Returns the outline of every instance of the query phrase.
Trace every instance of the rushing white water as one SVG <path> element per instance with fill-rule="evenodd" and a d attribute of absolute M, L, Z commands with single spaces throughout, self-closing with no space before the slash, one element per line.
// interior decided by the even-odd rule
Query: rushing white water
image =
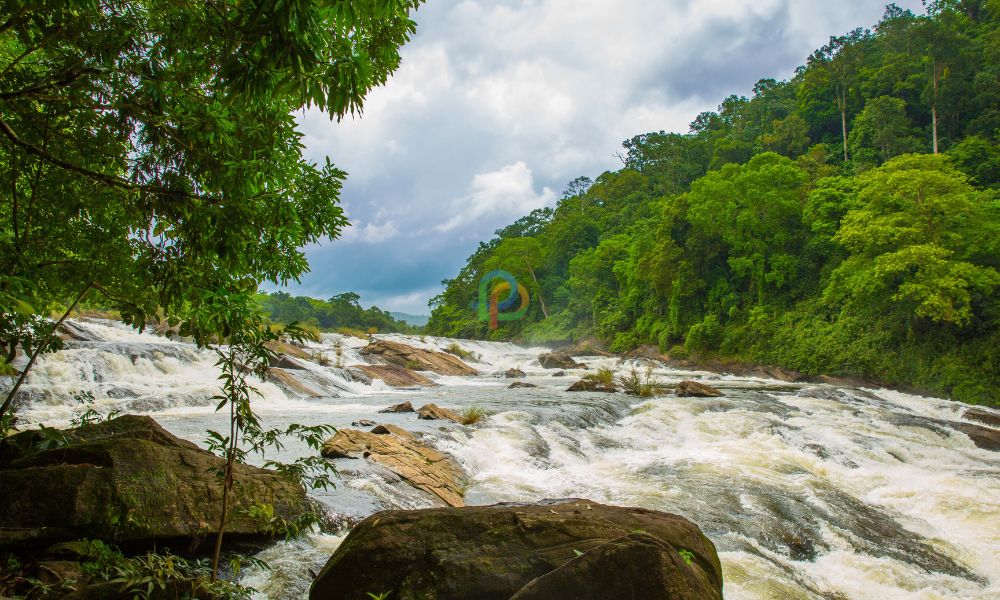
<path fill-rule="evenodd" d="M 358 351 L 367 341 L 333 334 L 307 347 L 320 361 L 286 373 L 321 397 L 310 397 L 276 381 L 262 382 L 256 409 L 270 427 L 294 422 L 346 426 L 361 418 L 393 423 L 424 434 L 457 458 L 473 479 L 465 500 L 471 504 L 579 496 L 606 503 L 641 506 L 682 514 L 698 524 L 716 544 L 723 562 L 726 598 L 909 599 L 1000 597 L 1000 454 L 980 449 L 951 425 L 962 420 L 966 405 L 891 391 L 793 384 L 656 368 L 651 374 L 662 383 L 700 377 L 727 393 L 723 398 L 702 399 L 667 396 L 644 400 L 619 394 L 568 393 L 564 390 L 583 370 L 559 378 L 536 362 L 541 348 L 527 349 L 510 344 L 405 336 L 383 336 L 417 347 L 444 349 L 455 342 L 475 357 L 468 362 L 484 374 L 475 378 L 429 375 L 440 387 L 400 390 L 361 381 L 345 367 L 365 362 Z M 39 360 L 23 391 L 19 413 L 22 423 L 64 425 L 88 408 L 150 414 L 178 435 L 201 443 L 206 429 L 223 425 L 210 399 L 218 388 L 212 352 L 102 322 L 75 323 L 89 341 L 70 342 L 65 350 Z M 434 501 L 363 461 L 340 461 L 341 479 L 336 490 L 316 495 L 348 523 L 383 508 L 432 506 Z M 310 581 L 342 537 L 318 534 L 264 552 L 274 570 L 246 576 L 263 598 L 304 598 Z M 460 409 L 477 404 L 492 415 L 476 428 L 416 420 L 412 415 L 380 415 L 376 410 L 404 399 Z M 538 388 L 512 390 L 494 372 L 519 367 Z M 582 359 L 591 368 L 646 369 L 648 365 L 590 356 Z M 292 445 L 276 457 L 293 458 L 310 450 Z"/>

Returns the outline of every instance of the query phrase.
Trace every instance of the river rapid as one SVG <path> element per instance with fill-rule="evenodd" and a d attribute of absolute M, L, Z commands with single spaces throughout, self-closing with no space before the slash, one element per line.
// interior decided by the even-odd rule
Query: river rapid
<path fill-rule="evenodd" d="M 425 373 L 438 387 L 402 390 L 357 380 L 341 367 L 365 362 L 358 352 L 366 340 L 327 334 L 308 349 L 324 361 L 294 374 L 305 387 L 322 392 L 322 398 L 305 398 L 266 381 L 254 408 L 270 428 L 295 423 L 348 427 L 359 418 L 391 423 L 425 435 L 436 447 L 452 454 L 469 474 L 466 502 L 472 504 L 578 497 L 609 504 L 638 506 L 680 514 L 697 523 L 716 545 L 722 561 L 727 599 L 875 599 L 1000 598 L 1000 454 L 981 449 L 947 423 L 961 421 L 966 405 L 887 390 L 804 384 L 668 369 L 649 363 L 598 357 L 579 357 L 591 371 L 602 366 L 624 372 L 635 368 L 665 383 L 698 378 L 726 393 L 722 398 L 633 397 L 628 395 L 564 391 L 586 371 L 574 370 L 559 378 L 538 364 L 537 355 L 548 350 L 497 342 L 456 341 L 477 358 L 466 361 L 483 374 L 475 377 L 447 377 Z M 79 340 L 38 361 L 20 395 L 19 425 L 65 426 L 87 409 L 149 415 L 177 435 L 203 445 L 207 429 L 223 429 L 224 416 L 214 412 L 217 372 L 213 353 L 106 321 L 71 321 Z M 259 598 L 306 599 L 309 582 L 356 521 L 381 509 L 435 507 L 434 499 L 407 486 L 382 468 L 362 460 L 340 460 L 336 489 L 315 494 L 343 529 L 338 533 L 315 533 L 300 541 L 279 544 L 261 553 L 273 569 L 246 573 L 243 582 L 259 590 Z M 418 406 L 430 402 L 457 410 L 479 405 L 491 415 L 476 427 L 417 419 L 413 413 L 381 415 L 378 409 L 407 400 Z M 377 335 L 417 347 L 444 349 L 454 340 L 428 337 Z M 518 367 L 537 388 L 507 389 L 511 381 L 493 374 Z M 289 459 L 311 451 L 305 446 L 290 445 L 268 458 Z"/>

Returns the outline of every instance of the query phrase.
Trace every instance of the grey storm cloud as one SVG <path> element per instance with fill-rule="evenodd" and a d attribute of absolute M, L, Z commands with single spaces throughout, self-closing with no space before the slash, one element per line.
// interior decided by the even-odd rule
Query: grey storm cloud
<path fill-rule="evenodd" d="M 363 116 L 338 123 L 314 111 L 299 116 L 308 155 L 318 162 L 327 156 L 350 174 L 341 199 L 352 225 L 338 239 L 307 248 L 312 271 L 288 291 L 325 298 L 344 291 L 357 291 L 365 304 L 409 312 L 427 312 L 426 301 L 441 290 L 441 280 L 455 275 L 468 255 L 497 229 L 538 207 L 555 204 L 567 182 L 582 174 L 592 177 L 621 165 L 615 156 L 622 140 L 647 131 L 684 131 L 699 111 L 712 110 L 730 93 L 748 95 L 758 78 L 788 78 L 813 50 L 833 35 L 875 24 L 885 9 L 882 2 L 867 0 L 820 2 L 813 0 L 464 0 L 429 0 L 416 14 L 418 33 L 403 51 L 403 65 L 386 86 L 370 92 Z M 897 1 L 898 5 L 919 12 L 920 0 Z"/>

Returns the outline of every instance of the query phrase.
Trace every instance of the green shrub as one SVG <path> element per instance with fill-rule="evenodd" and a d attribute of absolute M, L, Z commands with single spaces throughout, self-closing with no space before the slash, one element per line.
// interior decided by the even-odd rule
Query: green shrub
<path fill-rule="evenodd" d="M 655 394 L 658 383 L 652 375 L 652 368 L 647 368 L 644 374 L 640 374 L 637 370 L 633 368 L 627 373 L 619 377 L 619 384 L 625 393 L 641 397 L 651 397 Z"/>
<path fill-rule="evenodd" d="M 595 381 L 610 386 L 614 386 L 615 380 L 615 373 L 612 369 L 606 368 L 601 368 L 595 373 L 588 374 L 584 376 L 584 379 Z"/>

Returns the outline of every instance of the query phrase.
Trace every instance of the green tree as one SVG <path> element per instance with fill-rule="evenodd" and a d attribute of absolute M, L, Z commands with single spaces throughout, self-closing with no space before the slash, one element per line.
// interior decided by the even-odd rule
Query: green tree
<path fill-rule="evenodd" d="M 974 306 L 1000 285 L 1000 274 L 983 260 L 996 261 L 1000 223 L 997 202 L 990 194 L 978 191 L 969 184 L 966 177 L 951 165 L 946 157 L 930 155 L 904 155 L 858 177 L 856 206 L 847 212 L 834 239 L 851 254 L 836 271 L 826 294 L 829 299 L 842 299 L 860 305 L 880 304 L 901 317 L 912 334 L 914 317 L 961 326 L 969 324 L 974 317 Z"/>
<path fill-rule="evenodd" d="M 851 151 L 856 162 L 884 162 L 902 153 L 916 150 L 919 143 L 913 133 L 913 129 L 906 114 L 906 106 L 904 100 L 885 96 L 867 100 L 864 110 L 855 118 L 850 138 Z"/>
<path fill-rule="evenodd" d="M 797 260 L 794 255 L 794 244 L 801 228 L 801 215 L 806 175 L 792 160 L 773 153 L 766 153 L 757 156 L 744 166 L 728 165 L 696 182 L 688 196 L 688 219 L 695 228 L 722 239 L 729 248 L 728 264 L 734 273 L 748 282 L 748 295 L 759 303 L 764 303 L 766 288 L 779 288 L 791 282 L 797 271 Z"/>
<path fill-rule="evenodd" d="M 212 313 L 226 294 L 250 295 L 262 280 L 284 283 L 307 271 L 302 245 L 337 234 L 346 221 L 336 201 L 345 174 L 330 164 L 315 165 L 303 159 L 301 139 L 292 112 L 314 106 L 336 117 L 361 111 L 366 91 L 385 82 L 399 63 L 398 49 L 415 30 L 409 14 L 421 0 L 330 3 L 320 1 L 172 3 L 47 0 L 31 5 L 10 2 L 0 7 L 0 211 L 0 315 L 11 315 L 28 306 L 41 313 L 95 290 L 118 307 L 125 321 L 140 327 L 158 308 L 184 320 L 183 331 L 202 340 L 229 333 L 235 325 Z"/>
<path fill-rule="evenodd" d="M 808 132 L 809 128 L 808 123 L 800 115 L 794 114 L 780 120 L 774 120 L 772 133 L 763 135 L 761 141 L 764 148 L 788 157 L 795 157 L 805 153 L 810 143 Z"/>

